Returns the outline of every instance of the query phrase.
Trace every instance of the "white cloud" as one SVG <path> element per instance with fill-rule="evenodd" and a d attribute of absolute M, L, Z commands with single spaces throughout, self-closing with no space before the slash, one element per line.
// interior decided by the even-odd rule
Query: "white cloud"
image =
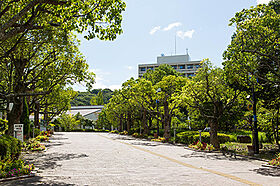
<path fill-rule="evenodd" d="M 177 31 L 177 33 L 176 33 L 178 37 L 180 37 L 182 39 L 186 38 L 184 37 L 192 38 L 192 36 L 195 31 L 193 29 L 185 32 L 183 31 Z"/>
<path fill-rule="evenodd" d="M 268 4 L 270 1 L 271 0 L 257 0 L 257 4 Z"/>
<path fill-rule="evenodd" d="M 174 22 L 176 23 L 172 23 L 168 25 L 168 26 L 163 29 L 163 31 L 167 31 L 172 29 L 172 28 L 181 26 L 183 24 L 179 22 Z"/>
<path fill-rule="evenodd" d="M 130 70 L 134 70 L 134 67 L 132 66 L 125 66 L 125 69 Z"/>
<path fill-rule="evenodd" d="M 150 32 L 150 35 L 152 35 L 158 31 L 159 31 L 161 27 L 159 26 L 155 26 L 157 27 L 152 28 Z"/>

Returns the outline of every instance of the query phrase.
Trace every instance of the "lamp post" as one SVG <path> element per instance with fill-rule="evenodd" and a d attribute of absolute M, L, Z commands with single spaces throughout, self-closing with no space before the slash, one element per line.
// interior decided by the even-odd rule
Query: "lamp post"
<path fill-rule="evenodd" d="M 256 113 L 256 106 L 257 102 L 254 89 L 254 84 L 252 87 L 252 91 L 253 107 L 253 123 L 254 121 L 253 130 L 253 140 L 254 154 L 259 154 L 259 149 L 258 134 L 257 118 Z"/>
<path fill-rule="evenodd" d="M 254 84 L 252 81 L 252 94 L 253 110 L 253 124 L 254 122 L 253 127 L 253 144 L 254 154 L 259 154 L 259 148 L 258 133 L 257 118 L 256 111 L 256 107 L 257 101 L 254 88 Z M 251 80 L 250 74 L 249 76 L 249 80 Z M 258 82 L 258 79 L 255 80 Z"/>

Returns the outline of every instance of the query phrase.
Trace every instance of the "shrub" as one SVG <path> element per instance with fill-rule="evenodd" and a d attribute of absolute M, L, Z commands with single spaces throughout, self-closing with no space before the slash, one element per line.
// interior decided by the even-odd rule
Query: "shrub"
<path fill-rule="evenodd" d="M 40 129 L 35 128 L 34 131 L 34 137 L 38 137 L 36 136 L 40 135 L 40 131 L 41 133 Z"/>
<path fill-rule="evenodd" d="M 26 175 L 30 174 L 33 169 L 34 169 L 34 165 L 32 164 L 26 164 L 22 161 L 24 160 L 18 159 L 20 160 L 11 161 L 13 160 L 1 161 L 0 162 L 0 178 L 4 178 L 13 177 L 17 176 Z"/>
<path fill-rule="evenodd" d="M 120 132 L 116 130 L 112 130 L 114 131 L 110 131 L 110 133 L 114 133 L 118 134 Z"/>
<path fill-rule="evenodd" d="M 279 166 L 280 168 L 280 152 L 275 159 L 273 159 L 267 163 L 270 165 L 277 166 Z"/>
<path fill-rule="evenodd" d="M 218 137 L 219 143 L 224 143 L 230 141 L 231 138 L 230 135 L 225 134 L 221 133 L 218 133 Z M 209 143 L 210 143 L 210 136 L 209 132 L 202 132 L 201 134 L 201 138 L 202 142 Z M 195 140 L 193 141 L 199 141 L 199 134 L 198 134 L 196 135 L 195 135 L 193 139 Z"/>
<path fill-rule="evenodd" d="M 44 136 L 40 135 L 35 138 L 36 140 L 41 142 L 45 141 L 49 141 L 49 137 L 48 137 L 44 135 L 42 135 Z"/>
<path fill-rule="evenodd" d="M 139 137 L 139 133 L 136 132 L 131 135 L 136 138 Z"/>
<path fill-rule="evenodd" d="M 6 135 L 2 135 L 0 138 L 0 158 L 1 160 L 10 159 L 18 159 L 19 155 L 21 154 L 21 142 L 17 139 L 11 136 Z"/>
<path fill-rule="evenodd" d="M 128 132 L 127 131 L 123 131 L 123 132 L 118 133 L 121 135 L 128 135 Z"/>
<path fill-rule="evenodd" d="M 163 143 L 167 141 L 166 140 L 164 137 L 158 137 L 157 139 L 153 139 L 150 141 L 163 142 Z"/>
<path fill-rule="evenodd" d="M 195 140 L 194 141 L 194 136 L 200 132 L 196 131 L 186 131 L 184 132 L 178 133 L 176 136 L 176 142 L 186 144 L 192 144 Z"/>
<path fill-rule="evenodd" d="M 0 117 L 0 135 L 5 133 L 5 132 L 8 128 L 8 123 L 7 125 L 8 121 L 4 119 L 1 119 Z"/>
<path fill-rule="evenodd" d="M 188 146 L 191 148 L 198 149 L 199 150 L 203 150 L 210 151 L 214 150 L 214 149 L 213 145 L 209 144 L 208 144 L 204 142 L 197 141 L 197 142 L 191 145 Z"/>

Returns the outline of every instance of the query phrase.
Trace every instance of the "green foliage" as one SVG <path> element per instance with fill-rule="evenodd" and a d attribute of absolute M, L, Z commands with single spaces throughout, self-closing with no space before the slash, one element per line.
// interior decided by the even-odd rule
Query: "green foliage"
<path fill-rule="evenodd" d="M 40 138 L 35 138 L 28 140 L 26 145 L 25 150 L 36 151 L 41 151 L 45 150 L 45 145 L 42 144 L 38 141 L 41 141 L 41 140 L 42 138 L 44 142 L 46 140 L 45 136 L 44 138 L 40 137 Z"/>
<path fill-rule="evenodd" d="M 231 139 L 234 140 L 234 137 L 227 134 L 219 133 L 218 134 L 218 139 L 220 143 L 223 143 L 231 141 Z M 210 136 L 209 132 L 202 132 L 201 135 L 202 142 L 209 143 L 210 143 Z M 193 136 L 194 140 L 194 141 L 198 141 L 199 139 L 199 134 Z"/>
<path fill-rule="evenodd" d="M 95 99 L 92 98 L 95 97 L 96 97 L 98 93 L 99 92 L 101 91 L 102 92 L 103 100 L 104 104 L 107 104 L 112 96 L 113 95 L 113 91 L 109 89 L 94 89 L 89 92 L 78 92 L 78 94 L 71 103 L 72 106 L 84 106 L 93 105 L 97 105 L 95 101 L 97 100 Z M 91 100 L 93 101 L 91 104 Z"/>
<path fill-rule="evenodd" d="M 276 158 L 271 160 L 271 161 L 268 162 L 269 165 L 277 166 L 280 167 L 280 153 L 279 153 Z"/>
<path fill-rule="evenodd" d="M 8 124 L 7 126 L 8 121 L 4 119 L 1 119 L 0 117 L 0 135 L 4 134 L 7 129 L 8 129 Z"/>
<path fill-rule="evenodd" d="M 35 139 L 38 135 L 40 135 L 41 132 L 40 129 L 34 128 L 34 135 Z"/>
<path fill-rule="evenodd" d="M 74 129 L 77 129 L 79 127 L 80 123 L 80 121 L 78 120 L 70 114 L 65 114 L 65 113 L 61 115 L 57 120 L 60 126 L 61 127 L 66 131 L 70 131 Z"/>
<path fill-rule="evenodd" d="M 5 160 L 9 159 L 16 160 L 20 156 L 22 147 L 21 146 L 21 142 L 17 139 L 11 136 L 6 135 L 2 135 L 1 137 L 0 135 L 0 160 Z"/>
<path fill-rule="evenodd" d="M 44 135 L 40 135 L 35 138 L 36 140 L 41 142 L 48 141 L 49 141 L 49 137 L 48 137 Z"/>
<path fill-rule="evenodd" d="M 109 132 L 112 133 L 119 134 L 119 131 L 115 130 Z"/>
<path fill-rule="evenodd" d="M 30 174 L 33 169 L 35 168 L 33 164 L 25 164 L 23 160 L 19 159 L 20 160 L 12 160 L 0 161 L 0 178 L 16 177 L 19 176 L 26 175 Z"/>
<path fill-rule="evenodd" d="M 191 144 L 195 141 L 194 136 L 200 133 L 197 131 L 186 131 L 184 132 L 183 132 L 176 134 L 176 142 L 186 144 Z"/>
<path fill-rule="evenodd" d="M 215 148 L 212 146 L 214 145 L 208 144 L 204 142 L 197 141 L 197 142 L 191 145 L 189 145 L 189 147 L 194 149 L 208 151 L 213 151 Z"/>

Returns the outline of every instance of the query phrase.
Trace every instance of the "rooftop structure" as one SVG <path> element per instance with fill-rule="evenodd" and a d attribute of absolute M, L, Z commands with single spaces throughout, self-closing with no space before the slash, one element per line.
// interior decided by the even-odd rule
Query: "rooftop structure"
<path fill-rule="evenodd" d="M 198 68 L 200 68 L 200 62 L 202 61 L 191 61 L 189 54 L 188 53 L 184 55 L 179 55 L 165 56 L 162 54 L 161 56 L 157 57 L 157 63 L 149 64 L 139 64 L 138 67 L 138 77 L 141 78 L 145 72 L 146 73 L 149 69 L 153 70 L 162 64 L 167 64 L 174 68 L 176 71 L 182 73 L 184 76 L 189 77 L 194 76 Z"/>

